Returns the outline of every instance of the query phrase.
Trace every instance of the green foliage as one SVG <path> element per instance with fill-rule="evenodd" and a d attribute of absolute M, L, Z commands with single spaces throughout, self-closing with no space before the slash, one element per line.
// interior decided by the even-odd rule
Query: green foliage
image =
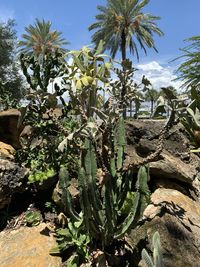
<path fill-rule="evenodd" d="M 24 88 L 22 76 L 19 73 L 19 67 L 17 63 L 16 56 L 15 45 L 16 47 L 17 39 L 16 32 L 14 28 L 15 24 L 14 20 L 9 20 L 5 23 L 0 23 L 0 94 L 1 98 L 0 99 L 0 103 L 3 107 L 5 109 L 16 107 L 19 101 L 23 96 L 24 92 Z"/>
<path fill-rule="evenodd" d="M 135 192 L 128 191 L 125 200 L 124 198 L 124 202 L 120 211 L 122 215 L 127 215 L 129 212 L 131 208 L 134 204 L 135 198 Z"/>
<path fill-rule="evenodd" d="M 81 260 L 81 258 L 85 260 L 89 259 L 89 249 L 88 245 L 90 242 L 89 236 L 85 233 L 83 225 L 83 219 L 81 219 L 81 213 L 80 216 L 80 220 L 73 223 L 70 219 L 67 225 L 67 228 L 61 229 L 56 230 L 56 234 L 58 245 L 57 247 L 51 249 L 50 254 L 55 255 L 62 253 L 71 247 L 74 247 L 77 253 L 80 258 L 74 258 L 74 257 L 70 259 L 70 264 L 78 264 Z M 80 266 L 78 265 L 73 265 L 76 266 Z M 67 265 L 70 266 L 72 265 Z"/>
<path fill-rule="evenodd" d="M 193 87 L 191 90 L 191 100 L 189 104 L 185 104 L 185 99 L 180 98 L 176 95 L 172 89 L 173 88 L 162 88 L 166 96 L 167 102 L 163 99 L 165 98 L 160 98 L 160 101 L 157 106 L 154 113 L 154 116 L 167 111 L 167 108 L 170 112 L 170 115 L 169 120 L 171 124 L 176 121 L 180 121 L 183 125 L 187 133 L 191 143 L 192 147 L 192 152 L 199 152 L 200 150 L 200 98 L 199 93 L 197 89 Z"/>
<path fill-rule="evenodd" d="M 29 182 L 30 183 L 39 182 L 41 184 L 46 180 L 56 175 L 55 171 L 52 169 L 54 168 L 50 168 L 45 171 L 37 171 L 35 168 L 35 164 L 33 167 L 33 161 L 32 159 L 31 165 L 31 169 L 32 171 L 28 178 Z M 36 164 L 38 163 L 36 162 L 35 162 Z"/>
<path fill-rule="evenodd" d="M 126 60 L 122 62 L 122 68 L 114 68 L 114 71 L 117 76 L 117 80 L 111 80 L 110 84 L 110 88 L 109 92 L 111 96 L 115 101 L 119 102 L 119 108 L 124 111 L 123 112 L 124 118 L 126 117 L 126 108 L 130 102 L 131 101 L 133 101 L 135 105 L 136 115 L 138 112 L 140 107 L 141 101 L 141 96 L 138 91 L 139 87 L 135 82 L 133 79 L 134 74 L 135 70 L 132 65 L 132 63 L 130 60 Z"/>
<path fill-rule="evenodd" d="M 3 105 L 4 110 L 6 110 L 10 108 L 14 108 L 19 107 L 19 99 L 14 97 L 12 92 L 10 91 L 12 90 L 8 90 L 9 86 L 10 86 L 8 82 L 6 83 L 1 82 L 1 79 L 0 81 L 0 104 Z"/>
<path fill-rule="evenodd" d="M 25 220 L 28 226 L 35 226 L 39 224 L 42 218 L 41 219 L 41 215 L 39 211 L 27 211 L 25 214 Z"/>
<path fill-rule="evenodd" d="M 184 126 L 186 131 L 188 134 L 190 140 L 193 147 L 193 152 L 199 152 L 200 150 L 200 98 L 198 90 L 197 90 L 194 88 L 192 88 L 191 91 L 191 103 L 189 103 L 189 104 L 179 116 L 180 116 L 180 120 L 183 125 Z"/>
<path fill-rule="evenodd" d="M 190 87 L 198 88 L 200 84 L 200 74 L 199 76 L 200 70 L 200 36 L 194 36 L 192 37 L 185 40 L 185 41 L 191 43 L 184 48 L 180 50 L 184 54 L 176 59 L 184 59 L 184 62 L 180 64 L 179 68 L 177 70 L 178 78 L 182 80 L 183 82 L 183 87 L 191 88 Z"/>
<path fill-rule="evenodd" d="M 176 94 L 176 90 L 173 89 L 175 88 L 168 86 L 170 87 L 162 88 L 161 87 L 162 91 L 160 97 L 158 98 L 157 105 L 154 111 L 153 116 L 155 117 L 161 114 L 169 112 L 168 113 L 170 114 L 168 122 L 169 123 L 172 125 L 175 121 L 177 117 L 178 114 L 183 111 L 184 105 L 184 100 L 178 98 L 178 97 Z"/>
<path fill-rule="evenodd" d="M 58 172 L 62 161 L 65 157 L 70 159 L 70 153 L 66 155 L 61 155 L 58 151 L 58 145 L 66 133 L 75 127 L 74 120 L 67 116 L 68 108 L 62 96 L 65 90 L 55 83 L 53 88 L 54 92 L 50 93 L 48 91 L 49 86 L 55 78 L 64 75 L 64 69 L 63 71 L 64 61 L 63 54 L 59 51 L 55 51 L 55 53 L 51 55 L 51 54 L 44 55 L 42 64 L 38 59 L 31 55 L 32 56 L 21 54 L 21 63 L 24 74 L 30 87 L 29 93 L 26 96 L 29 103 L 24 110 L 23 120 L 23 124 L 31 127 L 29 136 L 22 137 L 23 149 L 17 152 L 17 159 L 30 170 L 30 174 L 28 178 L 30 183 L 43 183 L 43 181 L 55 176 Z M 58 98 L 64 104 L 64 108 L 58 108 Z M 74 157 L 72 161 L 76 162 L 76 157 Z"/>
<path fill-rule="evenodd" d="M 48 128 L 43 128 L 44 132 L 40 132 L 40 128 L 35 130 L 32 134 L 32 140 L 29 135 L 29 137 L 23 138 L 23 149 L 17 151 L 16 159 L 18 162 L 22 162 L 25 167 L 29 168 L 29 172 L 28 181 L 30 183 L 37 183 L 42 184 L 46 180 L 55 176 L 59 169 L 59 166 L 62 158 L 56 150 L 59 142 L 59 137 L 55 138 L 49 130 Z M 46 134 L 49 133 L 49 135 Z"/>
<path fill-rule="evenodd" d="M 163 267 L 164 265 L 163 266 L 162 250 L 160 240 L 160 236 L 158 232 L 155 232 L 152 239 L 152 246 L 153 254 L 153 258 L 151 258 L 151 257 L 145 249 L 142 250 L 142 258 L 144 262 L 146 267 Z"/>
<path fill-rule="evenodd" d="M 72 51 L 67 54 L 71 55 L 73 60 L 72 64 L 69 67 L 69 75 L 67 79 L 72 80 L 75 88 L 72 87 L 68 89 L 69 94 L 71 101 L 70 103 L 72 107 L 75 114 L 80 114 L 83 122 L 85 119 L 87 117 L 93 116 L 94 112 L 93 108 L 99 108 L 102 104 L 102 94 L 99 93 L 103 91 L 102 85 L 99 85 L 103 83 L 106 84 L 109 82 L 110 74 L 110 70 L 112 66 L 111 62 L 105 62 L 105 55 L 101 54 L 102 50 L 101 43 L 97 49 L 94 53 L 88 47 L 84 47 L 79 51 Z"/>
<path fill-rule="evenodd" d="M 29 85 L 31 90 L 29 96 L 30 100 L 34 99 L 35 97 L 35 92 L 37 92 L 40 96 L 41 97 L 45 98 L 40 100 L 44 100 L 48 101 L 50 96 L 51 95 L 47 93 L 47 89 L 50 84 L 50 82 L 54 80 L 55 78 L 63 75 L 63 67 L 64 61 L 62 52 L 60 50 L 56 50 L 55 53 L 51 54 L 44 55 L 43 58 L 42 63 L 36 58 L 35 57 L 31 55 L 21 54 L 20 57 L 21 67 L 24 75 L 25 75 L 27 82 Z M 55 94 L 52 94 L 52 97 L 55 97 Z"/>
<path fill-rule="evenodd" d="M 119 50 L 121 51 L 122 57 L 123 78 L 122 87 L 120 92 L 121 108 L 123 108 L 123 117 L 126 118 L 126 96 L 129 94 L 128 89 L 127 79 L 131 67 L 127 67 L 126 65 L 131 63 L 127 59 L 126 53 L 128 48 L 132 54 L 136 54 L 138 61 L 139 59 L 138 44 L 145 53 L 147 48 L 152 48 L 157 51 L 155 45 L 153 38 L 154 33 L 162 37 L 163 32 L 158 28 L 155 21 L 160 19 L 160 18 L 147 13 L 143 13 L 142 10 L 149 2 L 149 0 L 136 1 L 134 0 L 108 0 L 106 6 L 96 6 L 100 12 L 96 17 L 97 22 L 93 23 L 89 28 L 89 30 L 96 30 L 92 37 L 92 41 L 97 45 L 98 45 L 100 41 L 103 41 L 103 50 L 109 50 L 113 59 Z M 140 102 L 138 97 L 134 97 L 134 101 L 136 106 L 136 117 L 140 106 Z M 128 100 L 132 102 L 132 98 Z"/>

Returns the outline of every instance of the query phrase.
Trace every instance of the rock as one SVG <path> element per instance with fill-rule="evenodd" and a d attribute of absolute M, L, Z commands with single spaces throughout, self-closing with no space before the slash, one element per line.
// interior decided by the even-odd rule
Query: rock
<path fill-rule="evenodd" d="M 154 232 L 158 231 L 161 237 L 161 242 L 164 256 L 164 267 L 170 267 L 174 266 L 181 267 L 200 267 L 200 203 L 191 199 L 187 196 L 176 190 L 170 189 L 159 188 L 151 195 L 151 204 L 146 209 L 144 213 L 144 217 L 139 227 L 131 231 L 130 235 L 126 239 L 130 246 L 137 251 L 136 257 L 140 260 L 141 251 L 143 247 L 152 248 L 145 243 L 148 239 L 150 243 Z"/>
<path fill-rule="evenodd" d="M 132 121 L 126 124 L 126 128 L 127 142 L 128 146 L 133 146 L 136 148 L 136 152 L 142 157 L 146 156 L 150 153 L 156 150 L 159 135 L 165 124 L 165 120 L 143 120 L 139 121 Z M 189 141 L 184 134 L 184 128 L 180 125 L 176 125 L 169 131 L 164 144 L 164 149 L 174 156 L 182 157 L 186 160 L 190 160 L 186 156 L 190 157 L 189 145 Z"/>
<path fill-rule="evenodd" d="M 159 157 L 156 161 L 150 163 L 150 172 L 151 180 L 156 182 L 157 179 L 171 179 L 175 182 L 179 181 L 180 183 L 184 183 L 188 185 L 190 189 L 194 191 L 195 196 L 200 199 L 200 179 L 197 178 L 200 170 L 200 158 L 195 154 L 190 152 L 189 145 L 190 147 L 190 142 L 184 133 L 184 129 L 181 125 L 177 125 L 170 129 L 164 142 L 164 147 Z M 131 121 L 126 124 L 127 140 L 128 145 L 126 149 L 127 156 L 126 159 L 126 165 L 133 162 L 136 166 L 138 162 L 140 162 L 149 155 L 156 151 L 158 144 L 158 140 L 160 132 L 166 122 L 163 120 L 144 120 L 142 121 Z M 137 172 L 137 167 L 134 171 Z"/>
<path fill-rule="evenodd" d="M 141 138 L 143 138 L 148 140 L 152 140 L 158 138 L 159 134 L 165 123 L 165 121 L 163 120 L 134 120 L 126 123 L 126 129 L 127 141 L 128 145 L 133 145 L 138 144 L 138 140 L 139 142 Z"/>
<path fill-rule="evenodd" d="M 23 126 L 19 126 L 18 128 L 18 122 L 21 115 L 20 111 L 19 111 L 16 109 L 11 109 L 4 111 L 0 112 L 0 141 L 4 142 L 11 145 L 12 146 L 16 149 L 21 148 L 21 145 L 19 139 L 20 134 L 23 128 Z"/>
<path fill-rule="evenodd" d="M 177 181 L 170 179 L 167 178 L 163 179 L 163 177 L 159 177 L 154 180 L 155 188 L 160 188 L 173 189 L 177 190 L 182 193 L 186 195 L 190 194 L 191 192 L 188 186 L 186 187 L 184 183 L 181 184 L 179 181 Z"/>
<path fill-rule="evenodd" d="M 2 231 L 0 234 L 0 248 L 1 252 L 0 257 L 0 266 L 3 267 L 61 267 L 61 258 L 49 255 L 49 252 L 52 247 L 56 246 L 56 242 L 53 236 L 47 230 L 46 225 L 47 224 L 43 223 L 38 226 L 29 228 L 30 227 L 22 227 L 17 230 L 14 230 L 8 233 L 8 231 Z"/>
<path fill-rule="evenodd" d="M 14 158 L 15 150 L 12 146 L 2 142 L 0 142 L 0 157 L 6 159 L 11 159 L 13 160 Z"/>
<path fill-rule="evenodd" d="M 173 179 L 181 181 L 189 184 L 193 184 L 192 183 L 198 173 L 198 170 L 196 165 L 186 163 L 179 158 L 174 156 L 165 150 L 161 154 L 162 159 L 155 162 L 150 163 L 150 174 L 154 177 L 160 177 Z"/>
<path fill-rule="evenodd" d="M 25 125 L 21 133 L 20 134 L 20 138 L 23 137 L 21 138 L 26 138 L 30 137 L 33 131 L 32 126 L 29 125 Z"/>
<path fill-rule="evenodd" d="M 10 203 L 11 198 L 13 194 L 19 192 L 21 193 L 25 191 L 26 187 L 25 178 L 27 173 L 27 169 L 20 167 L 15 163 L 8 160 L 6 160 L 0 159 L 0 209 L 4 208 L 6 205 Z"/>
<path fill-rule="evenodd" d="M 183 161 L 178 157 L 176 157 L 164 149 L 160 156 L 160 159 L 156 161 L 152 162 L 149 163 L 150 169 L 150 175 L 152 179 L 156 180 L 156 179 L 161 177 L 164 179 L 169 179 L 178 180 L 186 183 L 192 185 L 196 176 L 198 175 L 199 171 L 198 169 L 199 167 L 196 163 L 200 164 L 200 160 L 197 156 L 193 155 L 189 155 L 192 157 L 190 158 L 195 157 L 196 161 L 191 162 L 187 163 Z M 140 163 L 144 157 L 139 156 L 134 146 L 129 145 L 126 149 L 127 156 L 126 159 L 125 165 L 129 165 L 128 164 L 133 162 L 136 167 L 139 161 Z M 137 172 L 138 168 L 135 168 L 135 172 Z"/>

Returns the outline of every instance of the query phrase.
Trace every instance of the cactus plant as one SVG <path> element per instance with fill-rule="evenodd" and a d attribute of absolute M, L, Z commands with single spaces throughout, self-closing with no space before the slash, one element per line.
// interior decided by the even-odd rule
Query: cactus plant
<path fill-rule="evenodd" d="M 148 201 L 149 193 L 147 182 L 148 182 L 148 167 L 144 166 L 140 167 L 136 181 L 133 180 L 134 177 L 131 169 L 124 169 L 124 162 L 125 134 L 124 123 L 123 118 L 120 118 L 111 133 L 109 152 L 106 159 L 103 160 L 107 162 L 108 167 L 104 174 L 104 184 L 98 186 L 97 169 L 97 159 L 95 147 L 93 143 L 89 138 L 85 138 L 84 147 L 82 154 L 82 164 L 79 173 L 78 179 L 80 195 L 80 204 L 84 219 L 86 229 L 92 240 L 95 240 L 101 243 L 103 248 L 111 244 L 113 240 L 122 238 L 132 225 L 136 223 L 141 216 L 144 209 Z M 68 211 L 72 218 L 78 219 L 78 214 L 74 209 L 72 212 L 72 204 L 68 188 L 68 180 L 67 171 L 63 172 L 60 173 L 60 185 L 63 191 L 63 195 Z M 122 214 L 122 209 L 129 193 L 133 191 L 132 188 L 133 182 L 135 182 L 135 190 L 132 203 L 126 210 L 126 214 Z"/>
<path fill-rule="evenodd" d="M 152 239 L 152 246 L 153 254 L 153 258 L 151 258 L 151 257 L 145 249 L 142 250 L 142 258 L 144 262 L 146 267 L 164 267 L 163 262 L 162 255 L 162 251 L 160 240 L 160 236 L 158 232 L 155 232 Z"/>
<path fill-rule="evenodd" d="M 195 88 L 191 88 L 191 102 L 187 105 L 185 102 L 186 99 L 179 97 L 175 96 L 172 91 L 168 88 L 162 88 L 166 96 L 168 103 L 166 105 L 164 99 L 159 99 L 161 100 L 154 113 L 154 115 L 158 115 L 161 112 L 165 111 L 165 107 L 166 108 L 170 111 L 170 115 L 168 119 L 167 124 L 172 126 L 175 120 L 175 117 L 177 122 L 180 121 L 184 127 L 187 133 L 193 148 L 190 152 L 200 152 L 200 98 L 198 90 Z"/>
<path fill-rule="evenodd" d="M 80 165 L 77 166 L 78 172 L 79 205 L 77 210 L 73 205 L 73 201 L 68 189 L 69 185 L 69 178 L 66 164 L 60 173 L 60 188 L 62 192 L 62 200 L 65 207 L 67 216 L 74 222 L 80 219 L 78 212 L 82 211 L 83 219 L 83 224 L 90 238 L 92 245 L 103 251 L 111 246 L 113 242 L 123 238 L 130 228 L 135 226 L 142 215 L 144 209 L 148 203 L 149 195 L 149 191 L 147 183 L 149 178 L 148 166 L 141 166 L 138 172 L 138 176 L 133 173 L 133 165 L 125 165 L 125 148 L 126 144 L 124 118 L 123 119 L 121 98 L 114 97 L 116 92 L 111 93 L 110 98 L 103 104 L 99 105 L 98 100 L 101 89 L 104 93 L 105 89 L 100 86 L 103 83 L 110 85 L 109 81 L 110 75 L 110 62 L 106 62 L 103 55 L 100 54 L 101 47 L 95 52 L 86 47 L 79 51 L 74 51 L 70 52 L 73 58 L 69 78 L 70 76 L 76 89 L 69 89 L 70 103 L 73 106 L 74 114 L 79 114 L 80 122 L 79 128 L 72 133 L 66 136 L 64 140 L 59 145 L 58 149 L 64 153 L 68 153 L 68 146 L 75 145 L 79 142 L 80 146 Z M 127 75 L 127 81 L 131 80 L 131 75 Z M 120 85 L 114 84 L 112 90 L 116 86 L 115 90 Z"/>

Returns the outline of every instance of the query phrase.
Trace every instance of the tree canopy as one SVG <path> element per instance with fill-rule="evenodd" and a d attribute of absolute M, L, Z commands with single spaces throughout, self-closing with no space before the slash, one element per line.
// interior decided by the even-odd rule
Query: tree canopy
<path fill-rule="evenodd" d="M 39 55 L 44 55 L 48 53 L 53 53 L 58 49 L 62 49 L 60 50 L 65 51 L 64 47 L 63 46 L 68 44 L 68 43 L 65 39 L 61 37 L 62 33 L 57 31 L 58 30 L 51 30 L 52 23 L 49 21 L 42 20 L 36 19 L 35 24 L 33 25 L 29 25 L 29 26 L 25 28 L 26 33 L 22 35 L 22 39 L 19 43 L 20 48 L 21 46 L 20 52 L 25 53 L 23 54 L 33 55 L 37 57 L 41 56 Z"/>
<path fill-rule="evenodd" d="M 21 98 L 23 94 L 23 81 L 21 75 L 19 74 L 19 70 L 16 58 L 16 53 L 17 39 L 16 32 L 14 28 L 15 24 L 15 20 L 9 20 L 5 23 L 0 23 L 0 86 L 1 102 L 5 100 L 5 96 L 6 97 L 8 101 L 8 98 L 12 99 L 18 102 Z"/>
<path fill-rule="evenodd" d="M 155 45 L 153 37 L 154 33 L 162 37 L 163 33 L 157 26 L 155 22 L 161 18 L 147 13 L 143 13 L 143 8 L 148 4 L 150 0 L 107 0 L 107 6 L 97 6 L 97 8 L 100 12 L 96 17 L 96 22 L 92 24 L 89 28 L 89 30 L 96 30 L 92 37 L 93 42 L 98 44 L 101 39 L 105 42 L 105 49 L 110 51 L 113 58 L 119 50 L 122 55 L 122 60 L 126 60 L 126 51 L 128 47 L 131 53 L 136 55 L 139 60 L 138 44 L 142 50 L 147 54 L 147 48 L 152 48 L 157 51 Z"/>

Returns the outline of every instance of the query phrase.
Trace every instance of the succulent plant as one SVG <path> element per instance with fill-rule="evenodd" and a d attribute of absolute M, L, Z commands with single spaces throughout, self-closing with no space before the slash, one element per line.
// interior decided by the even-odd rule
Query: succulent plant
<path fill-rule="evenodd" d="M 107 171 L 103 172 L 101 177 L 102 181 L 99 181 L 97 175 L 97 157 L 95 147 L 91 140 L 89 138 L 85 138 L 84 147 L 82 154 L 82 164 L 79 170 L 78 180 L 80 195 L 80 204 L 83 215 L 85 226 L 89 235 L 94 240 L 100 241 L 103 247 L 110 245 L 114 239 L 121 239 L 129 229 L 133 225 L 141 218 L 144 208 L 145 208 L 149 198 L 149 191 L 147 183 L 149 178 L 148 167 L 144 166 L 140 167 L 137 178 L 135 182 L 135 189 L 134 194 L 130 194 L 134 191 L 131 188 L 134 181 L 134 176 L 131 169 L 124 169 L 124 150 L 126 142 L 125 141 L 125 131 L 123 118 L 120 118 L 112 133 L 113 140 L 110 140 L 111 147 L 106 159 L 104 158 L 108 166 Z M 60 187 L 63 192 L 63 200 L 66 204 L 66 208 L 70 217 L 75 220 L 79 220 L 79 215 L 73 206 L 71 197 L 68 188 L 68 183 L 69 179 L 66 168 L 62 167 L 60 174 Z M 125 203 L 130 195 L 132 195 L 132 200 L 131 205 L 126 205 L 126 213 L 122 212 Z"/>
<path fill-rule="evenodd" d="M 144 248 L 142 251 L 142 259 L 144 262 L 146 267 L 164 267 L 163 263 L 162 252 L 161 244 L 160 240 L 160 236 L 158 232 L 155 232 L 152 239 L 152 243 L 153 259 Z"/>

